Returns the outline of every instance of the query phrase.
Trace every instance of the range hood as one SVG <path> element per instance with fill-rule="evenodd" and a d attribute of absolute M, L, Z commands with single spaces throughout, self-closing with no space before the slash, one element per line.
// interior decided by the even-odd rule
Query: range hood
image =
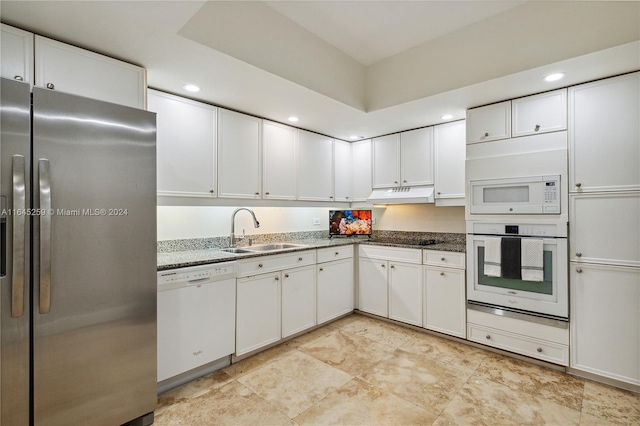
<path fill-rule="evenodd" d="M 434 203 L 434 186 L 423 186 L 421 187 L 399 187 L 379 189 L 374 189 L 370 196 L 368 197 L 367 202 L 374 204 L 404 204 L 427 203 Z"/>

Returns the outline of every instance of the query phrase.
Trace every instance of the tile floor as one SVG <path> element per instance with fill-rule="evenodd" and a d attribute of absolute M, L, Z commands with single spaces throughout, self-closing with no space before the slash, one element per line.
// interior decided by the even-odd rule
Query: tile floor
<path fill-rule="evenodd" d="M 586 380 L 360 315 L 354 314 L 344 318 L 161 395 L 156 413 L 155 426 L 176 425 L 357 425 L 507 425 L 541 424 L 556 425 L 640 425 L 640 395 Z"/>

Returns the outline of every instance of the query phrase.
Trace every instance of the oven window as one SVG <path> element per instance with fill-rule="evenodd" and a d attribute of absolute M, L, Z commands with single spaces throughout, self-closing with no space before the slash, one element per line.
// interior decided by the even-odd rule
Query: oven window
<path fill-rule="evenodd" d="M 543 251 L 543 266 L 544 270 L 543 275 L 544 282 L 538 282 L 512 279 L 508 279 L 497 277 L 489 277 L 484 274 L 484 247 L 480 246 L 478 249 L 477 259 L 478 277 L 478 285 L 490 286 L 541 294 L 552 295 L 553 293 L 552 277 L 553 259 L 551 251 Z"/>
<path fill-rule="evenodd" d="M 521 203 L 529 201 L 529 186 L 510 186 L 506 187 L 491 187 L 483 189 L 483 203 Z"/>

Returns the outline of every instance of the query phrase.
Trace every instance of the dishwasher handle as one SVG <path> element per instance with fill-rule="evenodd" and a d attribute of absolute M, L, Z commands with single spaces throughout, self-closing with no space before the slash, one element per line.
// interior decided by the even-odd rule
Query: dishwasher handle
<path fill-rule="evenodd" d="M 189 285 L 192 285 L 206 282 L 212 280 L 208 277 L 206 277 L 204 278 L 196 279 L 187 281 L 188 286 Z"/>

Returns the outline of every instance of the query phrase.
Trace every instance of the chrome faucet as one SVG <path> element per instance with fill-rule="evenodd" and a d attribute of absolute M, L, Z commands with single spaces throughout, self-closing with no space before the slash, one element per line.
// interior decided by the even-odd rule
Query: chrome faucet
<path fill-rule="evenodd" d="M 238 208 L 233 212 L 231 220 L 230 244 L 230 247 L 235 247 L 236 242 L 235 231 L 235 217 L 238 212 L 242 210 L 245 210 L 249 212 L 252 216 L 254 223 L 254 227 L 258 229 L 260 225 L 256 218 L 255 214 L 254 213 L 251 209 L 245 208 Z"/>

